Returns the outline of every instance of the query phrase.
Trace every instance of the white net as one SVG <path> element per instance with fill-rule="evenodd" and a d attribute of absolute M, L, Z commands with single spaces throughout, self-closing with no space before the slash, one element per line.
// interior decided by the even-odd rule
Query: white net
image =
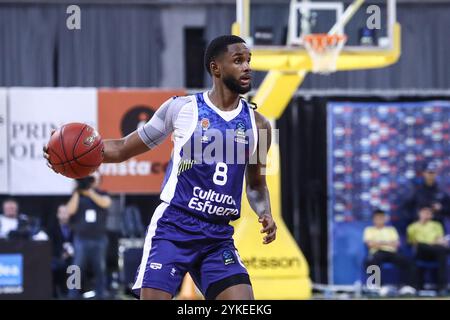
<path fill-rule="evenodd" d="M 311 58 L 313 64 L 312 73 L 329 74 L 336 71 L 336 66 L 338 57 L 346 41 L 347 37 L 344 35 L 313 34 L 312 34 L 310 34 L 303 37 L 303 43 Z"/>

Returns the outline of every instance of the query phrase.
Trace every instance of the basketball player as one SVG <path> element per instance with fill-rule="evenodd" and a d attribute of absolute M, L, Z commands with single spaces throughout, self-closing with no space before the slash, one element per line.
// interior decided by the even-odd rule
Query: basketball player
<path fill-rule="evenodd" d="M 268 244 L 275 240 L 277 227 L 272 217 L 268 190 L 264 174 L 267 152 L 270 146 L 271 130 L 270 123 L 250 106 L 240 95 L 249 92 L 251 88 L 250 52 L 243 39 L 228 35 L 216 38 L 209 45 L 205 54 L 205 65 L 213 80 L 213 87 L 209 91 L 190 96 L 172 98 L 165 102 L 145 125 L 123 139 L 104 140 L 104 162 L 118 163 L 154 148 L 169 135 L 173 133 L 174 151 L 165 176 L 161 196 L 161 203 L 155 211 L 146 235 L 142 259 L 133 290 L 142 299 L 171 299 L 176 293 L 187 271 L 207 299 L 253 299 L 253 292 L 247 270 L 240 259 L 232 238 L 234 229 L 228 222 L 239 218 L 244 172 L 246 176 L 246 190 L 249 203 L 258 216 L 262 227 L 261 233 L 265 233 L 263 243 Z M 244 156 L 244 161 L 199 161 L 196 146 L 200 145 L 200 153 L 204 154 L 208 147 L 215 143 L 229 152 L 228 147 L 241 150 L 237 156 Z M 250 156 L 259 155 L 257 161 L 249 161 Z M 225 133 L 230 131 L 237 133 L 233 138 Z M 225 158 L 236 160 L 236 155 Z M 221 140 L 218 133 L 223 135 Z"/>

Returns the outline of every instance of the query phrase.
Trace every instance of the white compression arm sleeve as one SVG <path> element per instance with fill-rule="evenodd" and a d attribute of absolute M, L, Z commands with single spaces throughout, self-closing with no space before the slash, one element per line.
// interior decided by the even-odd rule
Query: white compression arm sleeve
<path fill-rule="evenodd" d="M 177 97 L 175 98 L 171 98 L 162 104 L 151 119 L 143 126 L 138 129 L 138 134 L 144 143 L 151 149 L 163 142 L 167 136 L 171 134 L 177 128 L 176 122 L 182 108 L 191 102 L 190 97 Z"/>

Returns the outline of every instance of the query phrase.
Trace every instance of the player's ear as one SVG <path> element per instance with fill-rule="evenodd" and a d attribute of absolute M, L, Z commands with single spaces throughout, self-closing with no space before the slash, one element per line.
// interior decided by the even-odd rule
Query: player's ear
<path fill-rule="evenodd" d="M 219 77 L 220 77 L 220 68 L 217 62 L 213 60 L 210 64 L 210 68 L 212 76 Z"/>

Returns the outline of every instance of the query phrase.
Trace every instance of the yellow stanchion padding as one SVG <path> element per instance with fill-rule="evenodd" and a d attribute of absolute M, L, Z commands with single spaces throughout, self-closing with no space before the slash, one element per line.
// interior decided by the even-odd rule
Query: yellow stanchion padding
<path fill-rule="evenodd" d="M 258 222 L 257 216 L 246 199 L 245 188 L 243 193 L 241 217 L 235 225 L 235 244 L 239 251 L 240 256 L 250 275 L 256 299 L 307 299 L 311 297 L 312 286 L 309 276 L 309 266 L 304 256 L 286 226 L 281 215 L 281 199 L 279 149 L 278 144 L 273 143 L 269 153 L 267 183 L 270 193 L 272 213 L 278 227 L 276 240 L 270 244 L 262 244 L 264 234 L 259 233 L 263 226 Z"/>
<path fill-rule="evenodd" d="M 269 71 L 252 100 L 252 102 L 256 103 L 258 107 L 258 111 L 266 117 L 278 119 L 280 117 L 291 100 L 298 87 L 303 80 L 306 72 L 302 71 L 287 73 L 279 71 Z"/>

